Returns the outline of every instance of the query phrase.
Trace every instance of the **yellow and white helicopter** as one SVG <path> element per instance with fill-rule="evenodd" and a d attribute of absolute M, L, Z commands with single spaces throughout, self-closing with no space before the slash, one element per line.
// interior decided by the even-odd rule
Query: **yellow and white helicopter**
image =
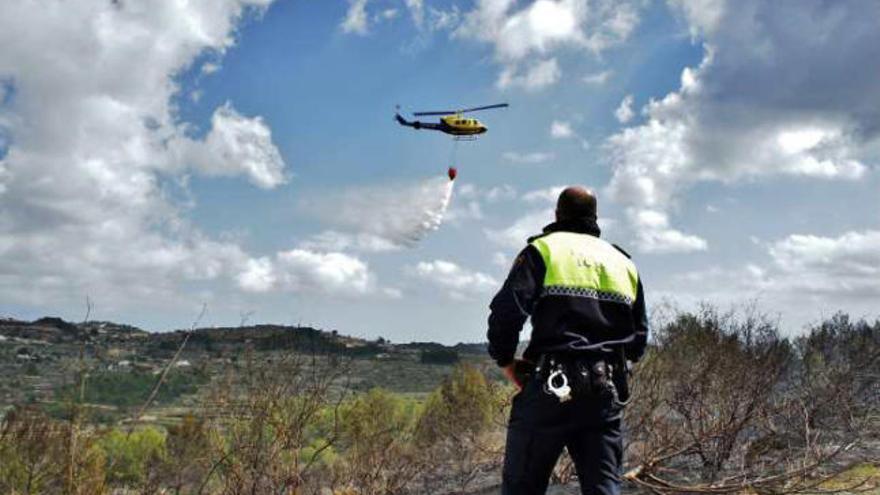
<path fill-rule="evenodd" d="M 465 117 L 464 114 L 477 111 L 508 107 L 507 103 L 490 105 L 451 111 L 438 111 L 414 112 L 413 116 L 441 116 L 439 122 L 408 121 L 397 112 L 395 116 L 396 121 L 401 125 L 411 127 L 417 130 L 421 129 L 436 130 L 453 136 L 457 139 L 475 139 L 487 131 L 487 127 L 477 119 Z"/>

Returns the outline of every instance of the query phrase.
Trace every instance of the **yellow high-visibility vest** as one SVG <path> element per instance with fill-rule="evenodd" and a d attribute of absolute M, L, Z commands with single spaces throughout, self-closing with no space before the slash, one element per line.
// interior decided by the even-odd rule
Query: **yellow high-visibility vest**
<path fill-rule="evenodd" d="M 542 256 L 546 270 L 543 286 L 543 296 L 565 296 L 589 298 L 632 305 L 636 299 L 639 279 L 636 267 L 630 259 L 611 244 L 592 235 L 561 231 L 548 234 L 533 240 L 530 244 L 536 248 Z"/>

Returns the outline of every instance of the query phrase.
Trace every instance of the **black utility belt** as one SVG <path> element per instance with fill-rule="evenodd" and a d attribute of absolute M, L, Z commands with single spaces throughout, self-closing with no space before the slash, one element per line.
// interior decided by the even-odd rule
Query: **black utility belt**
<path fill-rule="evenodd" d="M 615 373 L 624 373 L 624 368 L 604 357 L 592 356 L 579 356 L 544 354 L 539 359 L 534 369 L 533 378 L 541 381 L 544 392 L 557 397 L 562 403 L 574 397 L 590 397 L 611 399 L 617 401 L 618 395 L 614 380 Z"/>

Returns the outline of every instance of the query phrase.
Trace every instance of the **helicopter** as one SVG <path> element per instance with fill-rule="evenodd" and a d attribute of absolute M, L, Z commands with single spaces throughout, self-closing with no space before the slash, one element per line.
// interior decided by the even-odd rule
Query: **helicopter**
<path fill-rule="evenodd" d="M 507 103 L 469 108 L 460 110 L 438 111 L 414 112 L 413 116 L 441 116 L 439 122 L 433 122 L 409 121 L 400 115 L 398 106 L 398 111 L 395 115 L 396 121 L 403 126 L 411 127 L 417 130 L 421 129 L 436 130 L 451 135 L 456 139 L 468 139 L 472 140 L 487 132 L 487 127 L 477 119 L 467 118 L 462 114 L 484 110 L 509 107 Z"/>

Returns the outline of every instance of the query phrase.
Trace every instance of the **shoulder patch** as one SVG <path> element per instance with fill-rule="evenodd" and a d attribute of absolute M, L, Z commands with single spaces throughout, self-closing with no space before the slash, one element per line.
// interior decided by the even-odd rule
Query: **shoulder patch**
<path fill-rule="evenodd" d="M 632 259 L 631 255 L 618 245 L 616 244 L 612 244 L 612 246 L 628 258 Z"/>

